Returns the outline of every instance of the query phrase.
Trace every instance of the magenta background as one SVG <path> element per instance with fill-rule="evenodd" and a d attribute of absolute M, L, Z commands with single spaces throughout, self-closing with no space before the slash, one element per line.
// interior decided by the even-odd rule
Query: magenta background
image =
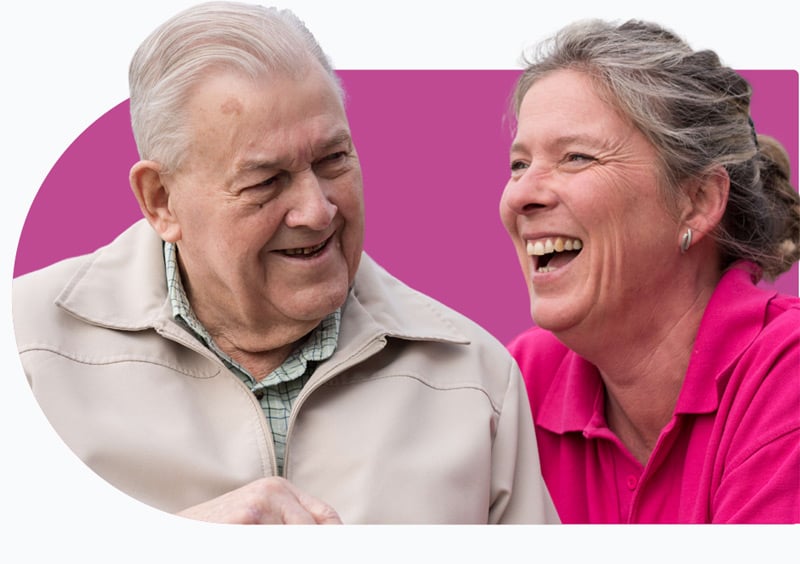
<path fill-rule="evenodd" d="M 365 250 L 403 281 L 469 316 L 505 342 L 531 325 L 527 293 L 513 248 L 499 220 L 498 203 L 508 175 L 508 153 L 512 123 L 507 113 L 508 100 L 519 71 L 391 71 L 339 71 L 347 93 L 347 111 L 364 173 L 366 217 Z M 55 164 L 36 195 L 22 231 L 13 276 L 37 269 L 64 258 L 89 252 L 109 241 L 142 216 L 127 182 L 129 168 L 138 158 L 129 123 L 127 100 L 108 111 L 78 137 Z M 792 70 L 760 71 L 740 71 L 754 86 L 752 114 L 758 130 L 782 140 L 792 159 L 792 185 L 797 186 L 798 146 L 798 73 Z M 798 265 L 774 284 L 783 293 L 798 294 Z"/>

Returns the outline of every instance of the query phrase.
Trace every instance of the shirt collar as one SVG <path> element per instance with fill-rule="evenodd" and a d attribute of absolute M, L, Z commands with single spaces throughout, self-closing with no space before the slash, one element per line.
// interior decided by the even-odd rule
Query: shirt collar
<path fill-rule="evenodd" d="M 341 315 L 341 307 L 327 316 L 322 321 L 307 337 L 300 348 L 293 351 L 280 367 L 261 380 L 262 385 L 267 385 L 296 378 L 305 373 L 309 362 L 318 362 L 330 358 L 336 349 L 338 339 Z M 237 370 L 253 381 L 257 379 L 217 346 L 210 334 L 195 315 L 187 297 L 183 286 L 177 261 L 177 245 L 165 241 L 163 249 L 168 293 L 174 318 L 184 324 L 190 332 L 228 366 Z"/>
<path fill-rule="evenodd" d="M 724 272 L 705 310 L 698 332 L 684 383 L 676 407 L 676 413 L 708 413 L 716 411 L 729 374 L 738 359 L 763 329 L 768 304 L 775 296 L 777 292 L 756 287 L 758 267 L 751 262 L 739 261 Z"/>
<path fill-rule="evenodd" d="M 125 331 L 154 330 L 169 333 L 175 324 L 166 282 L 164 243 L 145 219 L 141 219 L 106 246 L 85 258 L 82 266 L 62 289 L 56 300 L 57 305 L 76 317 L 94 325 Z M 337 342 L 337 352 L 341 352 L 345 344 L 349 353 L 357 354 L 366 339 L 389 337 L 419 341 L 431 341 L 466 344 L 471 340 L 462 327 L 454 322 L 459 316 L 415 291 L 388 274 L 363 252 L 353 288 L 341 312 L 342 320 Z"/>
<path fill-rule="evenodd" d="M 571 351 L 562 359 L 553 381 L 541 403 L 540 411 L 536 421 L 538 425 L 555 433 L 578 432 L 605 427 L 604 407 L 605 393 L 601 377 L 595 366 Z"/>

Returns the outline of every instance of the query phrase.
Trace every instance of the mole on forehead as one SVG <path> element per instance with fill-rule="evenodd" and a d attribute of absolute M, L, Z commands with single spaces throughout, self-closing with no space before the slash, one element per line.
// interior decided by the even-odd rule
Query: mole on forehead
<path fill-rule="evenodd" d="M 220 109 L 223 114 L 239 114 L 242 112 L 243 108 L 242 102 L 235 96 L 231 96 L 224 101 L 220 106 Z"/>

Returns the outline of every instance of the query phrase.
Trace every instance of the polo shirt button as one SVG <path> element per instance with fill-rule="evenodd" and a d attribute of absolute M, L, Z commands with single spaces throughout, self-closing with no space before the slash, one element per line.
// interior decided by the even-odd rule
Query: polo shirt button
<path fill-rule="evenodd" d="M 630 490 L 634 490 L 637 487 L 638 481 L 636 477 L 630 474 L 627 478 L 627 486 Z"/>

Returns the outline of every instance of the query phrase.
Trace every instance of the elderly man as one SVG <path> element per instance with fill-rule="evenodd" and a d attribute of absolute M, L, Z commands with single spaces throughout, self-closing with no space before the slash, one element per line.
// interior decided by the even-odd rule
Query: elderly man
<path fill-rule="evenodd" d="M 130 170 L 130 183 L 145 217 L 94 254 L 67 260 L 14 281 L 14 311 L 19 351 L 34 394 L 60 436 L 97 474 L 130 495 L 163 510 L 206 521 L 241 523 L 529 523 L 557 521 L 540 473 L 528 404 L 517 367 L 504 348 L 473 323 L 395 280 L 363 253 L 362 177 L 335 74 L 310 32 L 289 12 L 241 4 L 213 3 L 192 7 L 169 20 L 147 38 L 135 55 L 130 69 L 132 126 L 141 158 Z"/>

